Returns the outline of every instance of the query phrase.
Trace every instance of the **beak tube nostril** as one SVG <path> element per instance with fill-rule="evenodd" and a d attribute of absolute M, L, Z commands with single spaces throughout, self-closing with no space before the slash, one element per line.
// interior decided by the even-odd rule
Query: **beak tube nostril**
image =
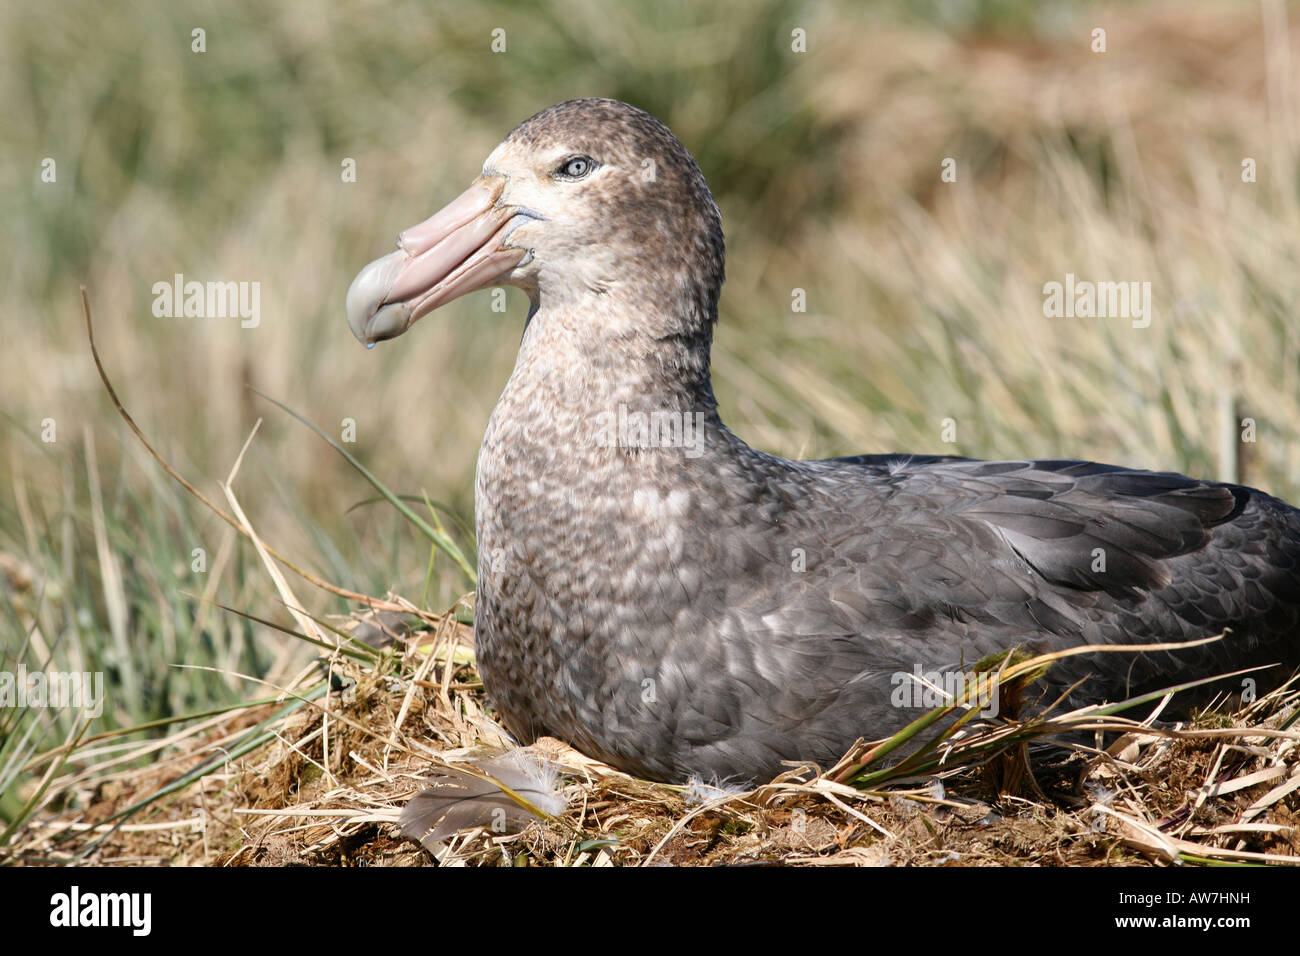
<path fill-rule="evenodd" d="M 476 183 L 454 200 L 427 220 L 403 231 L 398 237 L 398 247 L 412 256 L 417 256 L 427 251 L 445 238 L 492 208 L 501 193 L 503 181 L 488 185 Z"/>

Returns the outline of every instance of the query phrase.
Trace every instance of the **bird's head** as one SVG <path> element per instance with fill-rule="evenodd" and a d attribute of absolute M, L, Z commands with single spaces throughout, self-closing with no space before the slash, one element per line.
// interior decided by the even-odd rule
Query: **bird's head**
<path fill-rule="evenodd" d="M 347 320 L 358 339 L 367 345 L 402 334 L 419 318 L 461 295 L 490 286 L 511 285 L 525 289 L 536 308 L 582 312 L 585 304 L 616 301 L 638 302 L 641 323 L 654 338 L 711 330 L 723 274 L 724 249 L 719 211 L 694 159 L 667 127 L 645 112 L 612 99 L 580 99 L 553 106 L 522 123 L 488 156 L 480 175 L 467 190 L 431 218 L 399 234 L 398 250 L 367 265 L 355 278 L 347 294 Z"/>

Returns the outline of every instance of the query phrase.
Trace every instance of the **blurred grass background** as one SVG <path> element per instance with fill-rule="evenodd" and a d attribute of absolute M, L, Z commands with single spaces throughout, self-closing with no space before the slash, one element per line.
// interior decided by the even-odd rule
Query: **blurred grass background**
<path fill-rule="evenodd" d="M 755 446 L 800 458 L 901 450 L 992 456 L 1082 457 L 1231 478 L 1239 418 L 1256 419 L 1259 440 L 1243 449 L 1244 481 L 1293 500 L 1300 498 L 1300 218 L 1297 113 L 1300 37 L 1295 8 L 1278 2 L 1100 4 L 1009 0 L 861 3 L 718 2 L 362 3 L 330 10 L 302 1 L 279 4 L 182 2 L 115 6 L 70 2 L 0 7 L 0 269 L 0 409 L 0 666 L 105 671 L 110 688 L 102 727 L 132 726 L 237 700 L 253 692 L 236 674 L 286 675 L 303 654 L 292 640 L 203 603 L 206 597 L 276 620 L 289 621 L 251 548 L 166 478 L 117 418 L 95 375 L 85 340 L 78 285 L 89 286 L 101 352 L 124 403 L 167 459 L 214 498 L 256 417 L 266 416 L 235 487 L 255 527 L 281 551 L 338 585 L 380 595 L 390 588 L 443 609 L 470 587 L 464 574 L 440 558 L 425 593 L 428 547 L 388 506 L 351 507 L 373 493 L 319 438 L 248 390 L 253 384 L 337 435 L 344 419 L 356 420 L 355 454 L 395 490 L 443 501 L 472 526 L 472 475 L 482 429 L 512 364 L 525 304 L 513 289 L 509 316 L 491 313 L 486 292 L 452 304 L 401 341 L 365 353 L 346 330 L 341 301 L 354 272 L 466 185 L 492 147 L 521 119 L 566 97 L 619 97 L 659 115 L 696 155 L 723 209 L 730 258 L 714 365 L 725 420 Z M 1044 319 L 1042 286 L 1070 272 L 1082 279 L 1151 281 L 1155 313 L 1149 329 L 1118 319 Z M 244 330 L 237 319 L 155 319 L 152 286 L 178 272 L 195 281 L 260 281 L 262 325 Z M 62 741 L 71 715 L 0 713 L 0 819 L 13 815 L 24 781 L 22 757 Z M 320 613 L 345 611 L 344 602 L 306 589 Z M 957 183 L 939 181 L 943 158 L 956 159 Z M 1107 53 L 1089 50 L 1094 27 L 1107 30 Z M 1258 182 L 1241 182 L 1243 157 L 1257 161 Z M 807 313 L 791 313 L 792 289 L 806 290 Z M 206 53 L 191 53 L 192 29 L 206 30 Z M 806 30 L 807 53 L 791 52 L 793 29 Z M 941 442 L 942 420 L 956 422 L 956 444 Z M 344 159 L 356 159 L 357 182 L 341 181 Z M 45 158 L 56 161 L 57 182 L 40 181 Z M 191 570 L 193 549 L 206 550 L 207 571 Z M 506 52 L 490 50 L 495 28 L 505 30 Z"/>

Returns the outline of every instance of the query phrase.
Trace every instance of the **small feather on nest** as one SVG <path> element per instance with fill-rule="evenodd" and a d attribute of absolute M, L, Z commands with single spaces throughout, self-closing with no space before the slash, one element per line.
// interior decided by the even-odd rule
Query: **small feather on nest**
<path fill-rule="evenodd" d="M 429 787 L 414 796 L 404 808 L 399 821 L 403 838 L 418 842 L 432 852 L 433 846 L 460 830 L 484 825 L 497 834 L 518 830 L 531 821 L 564 812 L 566 801 L 556 788 L 558 773 L 555 765 L 522 748 L 468 763 L 462 768 L 449 765 L 437 768 L 428 779 Z"/>

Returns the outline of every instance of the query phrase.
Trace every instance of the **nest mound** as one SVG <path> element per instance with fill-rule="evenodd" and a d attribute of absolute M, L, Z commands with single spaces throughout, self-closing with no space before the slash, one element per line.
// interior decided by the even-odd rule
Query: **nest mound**
<path fill-rule="evenodd" d="M 338 653 L 313 665 L 275 702 L 218 715 L 145 745 L 78 748 L 46 789 L 45 805 L 8 844 L 7 862 L 21 864 L 266 866 L 441 865 L 1075 865 L 1086 866 L 1220 862 L 1300 862 L 1300 694 L 1294 683 L 1232 713 L 1211 709 L 1189 724 L 1160 727 L 1132 724 L 1103 751 L 1076 746 L 1067 758 L 1030 765 L 1015 721 L 1002 721 L 1003 747 L 979 747 L 980 734 L 948 743 L 941 766 L 928 774 L 846 782 L 845 766 L 859 767 L 872 745 L 862 744 L 835 769 L 796 767 L 759 789 L 735 792 L 698 785 L 679 787 L 636 780 L 548 738 L 529 748 L 555 768 L 563 812 L 505 831 L 488 820 L 426 846 L 402 837 L 400 813 L 434 767 L 453 767 L 509 750 L 510 743 L 492 721 L 474 665 L 471 630 L 452 616 L 410 618 L 371 612 L 345 627 L 375 653 L 363 662 Z"/>

